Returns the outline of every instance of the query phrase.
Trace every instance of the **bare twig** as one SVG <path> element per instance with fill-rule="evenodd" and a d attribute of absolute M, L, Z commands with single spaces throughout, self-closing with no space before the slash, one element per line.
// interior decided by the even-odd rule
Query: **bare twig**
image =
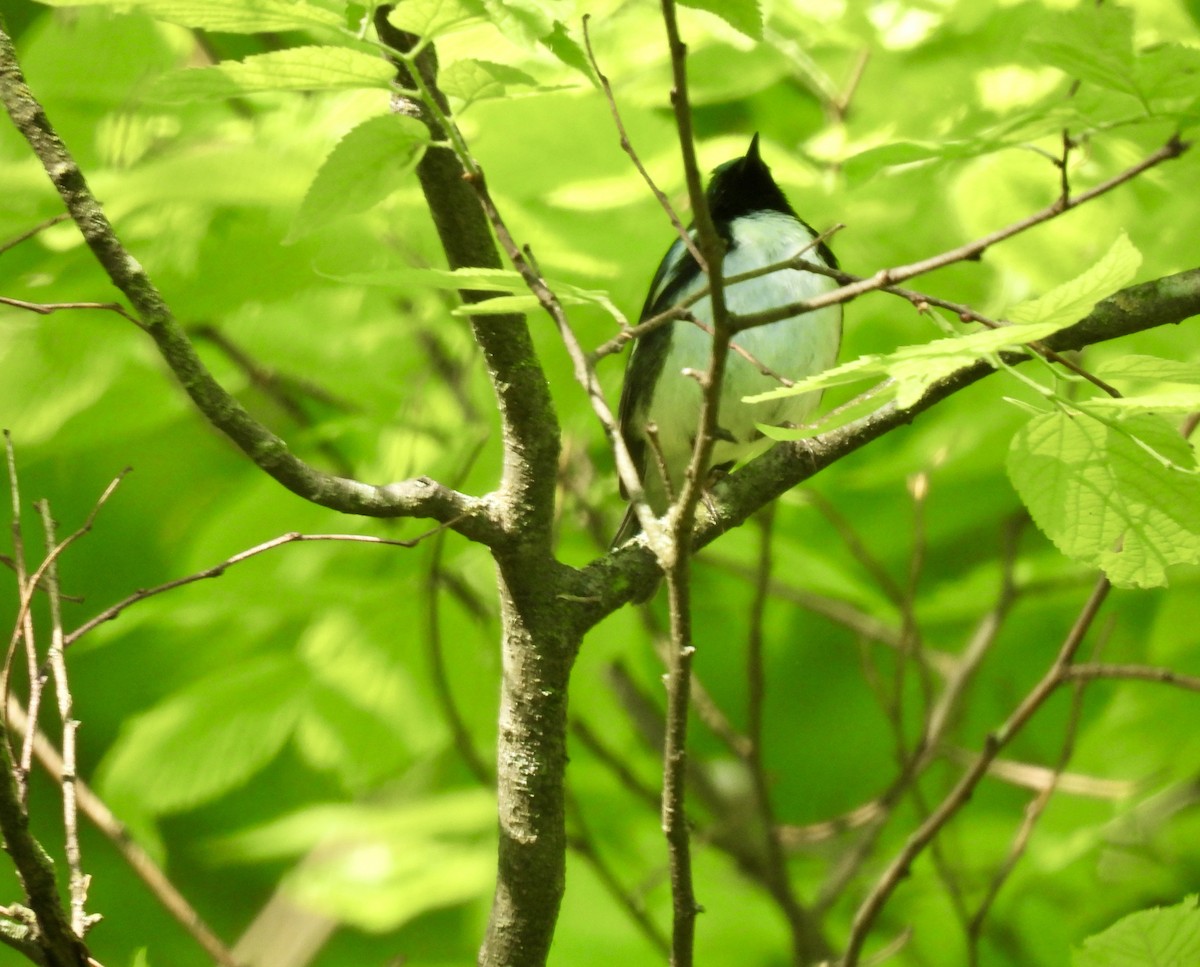
<path fill-rule="evenodd" d="M 22 591 L 17 618 L 9 646 L 10 651 L 17 639 L 36 590 L 48 570 L 54 566 L 59 556 L 76 541 L 89 533 L 99 512 L 130 470 L 126 468 L 115 478 L 109 484 L 93 506 L 81 527 L 49 550 L 45 558 L 34 572 Z M 64 647 L 68 642 L 64 638 Z"/>
<path fill-rule="evenodd" d="M 569 841 L 571 846 L 588 864 L 607 891 L 630 918 L 648 941 L 661 956 L 669 952 L 670 946 L 668 940 L 636 896 L 624 888 L 612 867 L 604 858 L 597 846 L 595 838 L 586 822 L 578 798 L 568 792 L 567 803 L 576 828 Z"/>
<path fill-rule="evenodd" d="M 101 624 L 114 619 L 130 606 L 144 600 L 192 583 L 222 576 L 228 568 L 263 553 L 291 543 L 318 541 L 341 541 L 413 548 L 430 537 L 440 533 L 448 527 L 453 527 L 454 522 L 450 521 L 411 539 L 404 540 L 382 538 L 369 535 L 337 534 L 305 534 L 297 532 L 290 532 L 237 553 L 218 564 L 198 572 L 146 589 L 139 590 L 101 612 L 65 636 L 64 647 L 68 647 Z"/>
<path fill-rule="evenodd" d="M 790 930 L 793 959 L 796 967 L 807 967 L 816 951 L 823 946 L 817 926 L 806 909 L 802 907 L 792 886 L 784 850 L 772 802 L 763 754 L 764 731 L 763 724 L 766 683 L 763 660 L 763 623 L 769 592 L 772 563 L 774 504 L 760 512 L 760 544 L 757 576 L 750 616 L 747 646 L 747 725 L 748 751 L 746 763 L 752 778 L 764 845 L 763 883 L 785 916 Z"/>
<path fill-rule="evenodd" d="M 213 961 L 223 967 L 241 967 L 233 955 L 171 882 L 163 871 L 133 839 L 128 830 L 83 780 L 77 777 L 75 782 L 78 807 L 84 816 L 109 839 L 134 872 L 147 886 L 161 905 L 197 942 Z M 63 757 L 41 730 L 31 728 L 28 715 L 15 698 L 9 698 L 6 709 L 7 718 L 18 733 L 30 737 L 36 759 L 51 777 L 61 783 L 64 772 Z"/>
<path fill-rule="evenodd" d="M 632 162 L 669 218 L 677 233 L 698 265 L 704 270 L 705 262 L 694 240 L 675 211 L 668 198 L 656 185 L 641 161 L 632 145 L 622 121 L 608 77 L 601 71 L 592 46 L 589 27 L 591 15 L 585 14 L 582 21 L 585 44 L 589 61 L 600 83 L 619 135 L 621 148 L 628 154 Z"/>
<path fill-rule="evenodd" d="M 48 303 L 35 303 L 7 297 L 0 297 L 0 304 L 33 312 L 42 315 L 49 315 L 58 311 L 71 310 L 102 310 L 114 312 L 139 326 L 144 328 L 141 322 L 118 303 L 82 302 Z"/>
<path fill-rule="evenodd" d="M 455 746 L 471 774 L 485 787 L 493 787 L 495 783 L 494 771 L 486 765 L 477 748 L 455 700 L 446 668 L 441 631 L 440 601 L 442 581 L 442 563 L 446 532 L 440 528 L 432 542 L 425 587 L 426 619 L 425 639 L 435 694 L 452 733 Z M 485 436 L 473 448 L 453 485 L 457 487 L 466 476 L 481 452 L 486 441 Z"/>
<path fill-rule="evenodd" d="M 70 215 L 66 213 L 61 213 L 44 220 L 30 229 L 12 238 L 0 243 L 0 255 L 39 234 L 46 229 L 69 219 Z"/>
<path fill-rule="evenodd" d="M 21 620 L 14 622 L 14 635 L 6 652 L 0 678 L 0 701 L 6 701 L 9 694 L 12 664 L 19 641 L 23 641 L 26 658 L 26 666 L 30 684 L 31 706 L 40 699 L 41 686 L 32 612 L 26 607 Z M 17 580 L 18 596 L 23 599 L 28 585 L 21 521 L 20 489 L 14 450 L 10 430 L 4 429 L 7 473 L 9 478 L 12 516 L 11 531 L 14 552 L 13 567 Z M 32 750 L 28 742 L 23 742 L 15 777 L 21 802 L 27 802 L 28 789 L 27 785 L 32 759 Z M 9 755 L 15 758 L 10 746 Z M 5 730 L 5 742 L 9 738 Z"/>
<path fill-rule="evenodd" d="M 958 262 L 978 259 L 988 248 L 1063 214 L 1111 191 L 1158 165 L 1181 155 L 1191 146 L 1175 135 L 1163 146 L 1142 160 L 1096 186 L 1075 196 L 1065 206 L 1059 198 L 1043 209 L 1007 226 L 965 244 L 913 263 L 881 270 L 870 277 L 844 285 L 814 298 L 737 318 L 735 327 L 740 330 L 767 324 L 831 305 L 844 303 L 868 292 L 875 291 Z"/>
<path fill-rule="evenodd" d="M 60 778 L 62 788 L 65 841 L 65 853 L 69 875 L 69 890 L 72 928 L 77 936 L 83 937 L 89 925 L 85 909 L 89 878 L 83 872 L 78 830 L 76 737 L 79 723 L 73 716 L 73 701 L 69 685 L 64 652 L 61 604 L 58 595 L 58 572 L 56 563 L 52 563 L 46 571 L 50 607 L 51 639 L 48 651 L 48 663 L 52 671 L 62 731 L 62 754 L 63 766 Z M 42 500 L 38 506 L 41 515 L 48 555 L 57 547 L 56 528 L 48 501 Z"/>
<path fill-rule="evenodd" d="M 960 779 L 937 807 L 911 836 L 874 885 L 856 913 L 841 967 L 856 967 L 860 960 L 864 943 L 876 918 L 919 854 L 964 805 L 996 756 L 1028 722 L 1066 678 L 1065 674 L 1111 587 L 1103 576 L 1098 581 L 1049 669 L 1000 727 L 988 735 L 978 760 Z"/>
<path fill-rule="evenodd" d="M 1130 664 L 1081 663 L 1073 666 L 1066 671 L 1066 677 L 1077 680 L 1113 679 L 1118 680 L 1138 680 L 1171 685 L 1200 693 L 1200 676 L 1187 675 L 1168 668 Z"/>
<path fill-rule="evenodd" d="M 1073 684 L 1071 707 L 1061 750 L 1050 780 L 1027 805 L 1022 820 L 1005 859 L 990 881 L 985 894 L 967 925 L 967 941 L 970 967 L 978 965 L 978 948 L 986 919 L 999 893 L 1024 854 L 1035 827 L 1059 786 L 1059 782 L 1073 751 L 1081 713 L 1084 682 L 1077 679 Z"/>

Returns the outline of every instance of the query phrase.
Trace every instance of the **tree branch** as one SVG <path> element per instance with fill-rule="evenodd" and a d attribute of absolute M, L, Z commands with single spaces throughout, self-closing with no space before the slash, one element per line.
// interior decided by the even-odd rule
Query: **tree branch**
<path fill-rule="evenodd" d="M 143 267 L 122 244 L 80 170 L 25 81 L 10 37 L 0 26 L 0 100 L 42 164 L 89 247 L 115 286 L 131 301 L 142 327 L 154 340 L 163 359 L 208 421 L 232 440 L 259 467 L 297 495 L 312 502 L 345 513 L 377 517 L 422 516 L 444 522 L 455 520 L 455 529 L 472 539 L 489 545 L 501 541 L 503 533 L 492 518 L 493 504 L 486 498 L 472 498 L 453 491 L 426 477 L 384 485 L 374 485 L 320 471 L 293 455 L 283 440 L 257 421 L 213 378 Z"/>

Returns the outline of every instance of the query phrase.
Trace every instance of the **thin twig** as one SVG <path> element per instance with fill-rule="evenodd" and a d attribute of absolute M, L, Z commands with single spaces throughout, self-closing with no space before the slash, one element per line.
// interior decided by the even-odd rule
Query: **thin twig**
<path fill-rule="evenodd" d="M 836 304 L 842 304 L 868 292 L 875 291 L 958 262 L 976 260 L 990 247 L 1072 210 L 1114 189 L 1162 163 L 1181 156 L 1191 145 L 1174 134 L 1166 144 L 1142 160 L 1096 186 L 1075 196 L 1064 206 L 1059 199 L 1037 212 L 970 242 L 913 263 L 880 270 L 872 276 L 846 284 L 814 298 L 737 318 L 736 328 L 741 329 L 756 327 Z"/>
<path fill-rule="evenodd" d="M 571 731 L 581 744 L 607 768 L 624 788 L 656 812 L 660 806 L 660 798 L 658 792 L 636 776 L 629 767 L 627 752 L 618 752 L 607 747 L 604 742 L 584 720 L 574 717 L 571 721 Z"/>
<path fill-rule="evenodd" d="M 108 807 L 82 779 L 76 778 L 75 782 L 78 807 L 84 816 L 107 837 L 137 876 L 143 881 L 166 911 L 179 922 L 215 963 L 223 967 L 242 967 L 230 951 L 183 896 L 149 855 L 135 842 L 126 826 L 117 819 Z M 30 728 L 30 717 L 15 698 L 9 698 L 6 708 L 6 714 L 14 729 L 23 735 L 32 737 L 32 745 L 37 760 L 49 776 L 61 782 L 64 772 L 63 757 L 41 730 Z"/>
<path fill-rule="evenodd" d="M 793 889 L 773 805 L 763 756 L 764 730 L 763 726 L 766 685 L 763 657 L 763 624 L 768 600 L 772 567 L 772 545 L 775 504 L 769 504 L 759 515 L 760 543 L 757 573 L 749 621 L 746 664 L 747 684 L 747 725 L 748 753 L 746 763 L 752 779 L 764 846 L 763 882 L 787 919 L 791 935 L 792 955 L 796 967 L 807 967 L 816 954 L 825 955 L 816 925 L 800 903 Z"/>
<path fill-rule="evenodd" d="M 143 324 L 118 303 L 82 302 L 47 303 L 35 303 L 7 297 L 0 296 L 0 304 L 33 312 L 42 315 L 49 315 L 58 311 L 71 310 L 102 310 L 115 312 L 144 329 Z"/>
<path fill-rule="evenodd" d="M 636 896 L 624 888 L 615 871 L 599 851 L 595 838 L 585 820 L 578 798 L 568 791 L 567 804 L 576 828 L 568 843 L 591 868 L 610 895 L 631 919 L 648 941 L 660 955 L 668 954 L 670 948 L 669 941 Z"/>
<path fill-rule="evenodd" d="M 0 244 L 0 255 L 39 234 L 46 229 L 67 220 L 71 217 L 69 213 L 63 212 L 46 219 L 28 230 Z"/>
<path fill-rule="evenodd" d="M 291 543 L 317 541 L 340 541 L 414 548 L 426 539 L 439 533 L 449 527 L 453 527 L 454 521 L 449 521 L 414 538 L 406 540 L 381 538 L 369 535 L 335 534 L 305 534 L 297 532 L 290 532 L 240 552 L 212 567 L 147 589 L 138 590 L 98 614 L 65 636 L 64 647 L 68 647 L 101 624 L 114 619 L 131 605 L 179 587 L 199 581 L 222 576 L 228 568 L 263 553 Z"/>
<path fill-rule="evenodd" d="M 619 135 L 620 146 L 627 154 L 665 212 L 689 252 L 704 272 L 705 262 L 691 234 L 684 225 L 665 194 L 659 189 L 642 163 L 634 148 L 622 121 L 609 79 L 601 70 L 592 47 L 589 26 L 591 15 L 586 13 L 582 18 L 584 39 L 588 58 L 599 81 L 612 115 L 615 126 Z"/>
<path fill-rule="evenodd" d="M 434 691 L 452 733 L 455 746 L 470 772 L 485 787 L 494 788 L 496 779 L 493 770 L 486 765 L 476 746 L 455 699 L 446 667 L 441 630 L 440 593 L 442 582 L 442 561 L 445 545 L 446 532 L 442 528 L 433 538 L 425 584 L 426 621 L 425 638 Z M 457 488 L 469 473 L 486 442 L 486 435 L 476 443 L 451 485 Z"/>
<path fill-rule="evenodd" d="M 53 675 L 62 732 L 62 755 L 63 765 L 60 779 L 62 787 L 65 853 L 69 875 L 69 891 L 72 929 L 80 938 L 86 934 L 88 919 L 85 908 L 89 879 L 83 872 L 79 838 L 76 784 L 77 774 L 76 739 L 79 722 L 73 717 L 73 702 L 69 684 L 63 647 L 64 636 L 60 601 L 58 595 L 58 570 L 55 562 L 46 570 L 51 626 L 51 640 L 48 652 L 48 663 Z M 38 505 L 44 530 L 47 554 L 53 551 L 57 544 L 55 523 L 47 500 L 43 500 Z"/>
<path fill-rule="evenodd" d="M 6 652 L 0 676 L 0 702 L 6 702 L 11 687 L 11 669 L 19 639 L 24 642 L 27 672 L 30 684 L 31 708 L 40 700 L 41 686 L 32 612 L 26 608 L 22 620 L 14 622 L 14 638 Z M 13 445 L 10 431 L 5 429 L 4 434 L 12 513 L 11 531 L 14 551 L 13 566 L 17 579 L 18 596 L 24 597 L 28 585 L 21 521 L 21 506 L 19 482 Z M 22 743 L 21 755 L 17 761 L 15 777 L 21 802 L 26 804 L 28 795 L 28 780 L 32 759 L 32 749 L 28 741 Z M 10 746 L 9 756 L 16 759 Z M 4 741 L 8 741 L 7 729 Z"/>
<path fill-rule="evenodd" d="M 1027 804 L 1022 820 L 1005 859 L 990 881 L 985 894 L 967 925 L 967 941 L 970 967 L 977 967 L 979 946 L 985 922 L 999 893 L 1026 851 L 1029 841 L 1038 822 L 1056 791 L 1073 751 L 1082 709 L 1084 682 L 1076 679 L 1073 684 L 1071 705 L 1063 743 L 1049 783 Z"/>
<path fill-rule="evenodd" d="M 1068 678 L 1078 680 L 1112 679 L 1117 680 L 1138 680 L 1171 685 L 1200 693 L 1200 676 L 1187 675 L 1168 668 L 1130 664 L 1114 664 L 1082 663 L 1069 668 L 1065 673 Z"/>
<path fill-rule="evenodd" d="M 1066 678 L 1065 673 L 1093 622 L 1111 586 L 1106 578 L 1100 577 L 1049 669 L 1000 727 L 988 735 L 978 760 L 960 779 L 937 807 L 911 836 L 874 885 L 856 912 L 841 967 L 855 967 L 859 963 L 864 943 L 877 917 L 893 892 L 907 874 L 913 862 L 929 843 L 969 800 L 974 789 L 987 772 L 988 767 L 998 754 L 1022 729 Z"/>
<path fill-rule="evenodd" d="M 20 632 L 20 627 L 29 608 L 37 588 L 48 570 L 53 567 L 59 556 L 76 541 L 89 533 L 99 512 L 130 470 L 126 468 L 115 478 L 109 484 L 93 506 L 87 518 L 80 528 L 49 550 L 45 558 L 34 572 L 27 585 L 22 591 L 16 624 L 9 646 L 11 650 Z M 64 647 L 70 642 L 64 638 Z"/>

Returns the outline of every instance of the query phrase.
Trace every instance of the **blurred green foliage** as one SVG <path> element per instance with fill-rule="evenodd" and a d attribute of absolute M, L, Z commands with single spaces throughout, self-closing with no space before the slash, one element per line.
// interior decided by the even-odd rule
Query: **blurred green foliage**
<path fill-rule="evenodd" d="M 53 4 L 5 8 L 29 81 L 127 244 L 189 327 L 218 378 L 309 461 L 377 483 L 425 473 L 477 494 L 495 487 L 502 458 L 490 393 L 467 327 L 441 281 L 410 271 L 444 264 L 412 168 L 423 145 L 390 116 L 376 49 L 354 35 L 363 7 L 335 2 Z M 493 572 L 486 551 L 452 536 L 413 549 L 330 543 L 283 546 L 220 576 L 146 601 L 86 636 L 70 652 L 83 772 L 224 938 L 237 937 L 281 881 L 307 906 L 344 922 L 315 963 L 471 963 L 489 906 L 493 822 L 447 724 L 431 661 L 435 631 L 458 710 L 484 762 L 495 737 L 499 666 Z M 820 230 L 844 222 L 833 243 L 844 268 L 863 275 L 948 249 L 1038 210 L 1058 197 L 1063 130 L 1076 140 L 1064 174 L 1079 191 L 1148 155 L 1198 116 L 1200 60 L 1196 5 L 1170 0 L 1100 5 L 1047 0 L 710 3 L 683 10 L 701 160 L 707 168 L 741 152 L 753 131 L 797 209 Z M 839 817 L 879 796 L 896 774 L 896 719 L 913 739 L 923 698 L 914 674 L 895 687 L 904 708 L 889 715 L 897 638 L 906 626 L 944 669 L 998 599 L 1011 534 L 1016 600 L 917 798 L 902 802 L 861 872 L 829 907 L 829 935 L 839 944 L 866 889 L 928 807 L 1047 666 L 1096 578 L 1022 519 L 1004 457 L 1041 395 L 1001 373 L 844 461 L 779 501 L 773 531 L 774 591 L 766 610 L 765 758 L 779 820 L 795 827 Z M 200 570 L 287 531 L 416 537 L 424 523 L 346 520 L 283 491 L 202 422 L 141 334 L 113 312 L 80 309 L 41 316 L 0 305 L 0 423 L 13 431 L 31 560 L 41 540 L 28 501 L 46 496 L 67 534 L 123 466 L 134 470 L 60 566 L 72 627 L 130 593 Z M 686 200 L 669 102 L 670 66 L 656 3 L 611 1 L 405 2 L 410 28 L 432 22 L 463 130 L 518 241 L 530 244 L 545 274 L 635 314 L 672 228 L 625 155 L 582 53 L 582 13 L 638 154 L 678 209 Z M 1177 902 L 1200 878 L 1197 697 L 1161 685 L 1105 682 L 1086 689 L 1070 769 L 986 923 L 979 964 L 1062 965 L 1085 937 L 1140 906 Z M 1200 265 L 1200 154 L 1190 152 L 1082 208 L 915 285 L 994 316 L 1088 272 L 1123 231 L 1142 256 L 1139 281 Z M 1006 779 L 990 778 L 888 905 L 873 946 L 914 928 L 895 964 L 950 966 L 968 962 L 957 903 L 973 910 L 1005 858 L 1032 792 Z M 572 710 L 651 789 L 660 763 L 613 684 L 615 666 L 658 706 L 660 608 L 615 614 L 587 637 L 575 673 Z M 573 566 L 595 559 L 623 510 L 603 437 L 548 319 L 529 317 L 565 430 L 559 556 Z M 748 524 L 702 554 L 696 569 L 697 678 L 737 728 L 745 728 L 747 627 L 760 528 Z M 703 963 L 783 964 L 788 941 L 778 908 L 713 844 L 730 821 L 696 798 L 698 945 Z M 577 741 L 568 777 L 596 849 L 660 926 L 670 921 L 659 817 Z M 1092 638 L 1105 659 L 1200 673 L 1200 571 L 1173 563 L 1166 588 L 1114 591 Z M 106 915 L 89 939 L 103 964 L 189 965 L 206 961 L 92 828 L 83 841 L 93 909 Z M 0 252 L 0 296 L 37 302 L 109 301 L 116 295 L 69 222 Z M 575 854 L 552 962 L 573 967 L 664 961 Z M 60 200 L 17 132 L 0 124 L 0 244 L 60 213 Z M 844 360 L 935 340 L 944 330 L 898 298 L 876 293 L 850 304 Z M 1085 365 L 1118 367 L 1128 354 L 1198 362 L 1192 323 L 1088 350 Z M 1005 758 L 1052 768 L 1071 716 L 1066 693 L 1046 707 Z M 810 902 L 859 834 L 849 829 L 797 850 L 791 869 L 800 898 Z M 702 725 L 692 730 L 695 755 L 727 804 L 749 799 L 748 777 L 728 749 Z M 582 297 L 569 311 L 584 345 L 597 346 L 617 330 L 605 307 Z M 41 777 L 31 794 L 36 831 L 53 847 L 61 839 L 52 785 Z M 622 363 L 608 360 L 600 376 L 615 401 Z M 1134 375 L 1156 390 L 1170 377 L 1153 368 Z M 0 602 L 5 627 L 16 610 L 11 587 Z"/>

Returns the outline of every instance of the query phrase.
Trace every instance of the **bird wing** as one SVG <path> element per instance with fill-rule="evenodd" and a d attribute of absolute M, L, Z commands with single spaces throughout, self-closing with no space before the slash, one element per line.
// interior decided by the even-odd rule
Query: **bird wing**
<path fill-rule="evenodd" d="M 666 359 L 670 345 L 673 323 L 668 323 L 637 339 L 627 363 L 619 409 L 619 427 L 632 459 L 640 474 L 644 475 L 646 464 L 646 446 L 639 422 L 644 421 L 644 415 Z M 639 324 L 673 306 L 681 293 L 699 275 L 699 267 L 688 251 L 682 239 L 676 239 L 659 264 L 640 315 Z M 622 497 L 629 498 L 623 482 L 620 489 Z"/>

